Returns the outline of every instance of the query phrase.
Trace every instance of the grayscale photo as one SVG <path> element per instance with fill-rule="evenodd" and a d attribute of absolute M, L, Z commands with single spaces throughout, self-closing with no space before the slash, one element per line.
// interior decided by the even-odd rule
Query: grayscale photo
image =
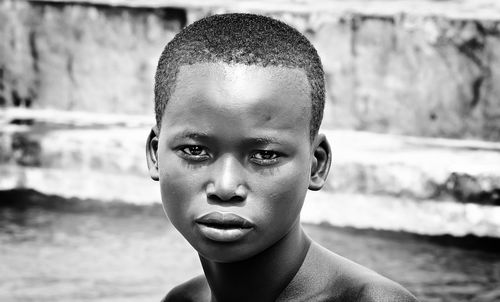
<path fill-rule="evenodd" d="M 456 302 L 500 302 L 500 2 L 493 0 L 105 0 L 0 0 L 0 302 L 105 302 L 190 301 L 209 302 Z"/>

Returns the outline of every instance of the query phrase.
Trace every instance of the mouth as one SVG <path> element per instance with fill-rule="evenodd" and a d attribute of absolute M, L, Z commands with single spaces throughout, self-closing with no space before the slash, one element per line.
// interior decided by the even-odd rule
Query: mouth
<path fill-rule="evenodd" d="M 203 236 L 213 241 L 222 242 L 231 242 L 239 240 L 250 232 L 254 228 L 254 224 L 248 220 L 238 215 L 232 213 L 212 212 L 205 215 L 198 217 L 195 222 Z"/>

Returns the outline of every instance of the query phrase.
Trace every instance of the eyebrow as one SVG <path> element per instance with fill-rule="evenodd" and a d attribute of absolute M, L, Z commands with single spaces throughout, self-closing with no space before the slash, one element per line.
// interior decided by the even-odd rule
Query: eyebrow
<path fill-rule="evenodd" d="M 186 130 L 173 136 L 172 140 L 174 141 L 178 140 L 187 139 L 185 138 L 196 140 L 206 140 L 212 137 L 208 133 L 200 131 Z M 244 140 L 244 144 L 255 145 L 260 145 L 275 144 L 282 145 L 281 140 L 276 137 L 270 136 L 259 136 L 257 137 L 252 137 Z"/>
<path fill-rule="evenodd" d="M 209 137 L 209 136 L 207 133 L 203 132 L 187 130 L 186 130 L 176 134 L 173 138 L 173 140 L 179 140 L 188 138 L 191 139 L 205 139 Z"/>
<path fill-rule="evenodd" d="M 270 136 L 259 136 L 261 137 L 250 138 L 247 140 L 245 140 L 249 143 L 254 144 L 266 145 L 264 144 L 281 144 L 280 140 L 278 138 Z"/>

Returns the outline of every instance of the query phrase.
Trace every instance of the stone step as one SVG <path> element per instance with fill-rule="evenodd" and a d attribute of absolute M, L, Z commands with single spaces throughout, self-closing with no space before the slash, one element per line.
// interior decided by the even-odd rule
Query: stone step
<path fill-rule="evenodd" d="M 463 236 L 470 235 L 500 238 L 500 206 L 495 206 L 445 201 L 427 200 L 418 201 L 413 199 L 371 195 L 322 192 L 308 192 L 301 216 L 303 222 L 315 224 L 326 224 L 334 226 L 396 231 L 402 231 L 427 235 L 444 235 Z M 120 201 L 137 204 L 161 203 L 158 183 L 147 178 L 129 174 L 92 171 L 82 171 L 14 166 L 0 166 L 0 189 L 19 187 L 34 189 L 47 194 L 65 197 L 106 201 Z"/>
<path fill-rule="evenodd" d="M 402 136 L 350 131 L 325 131 L 332 145 L 333 163 L 327 190 L 342 192 L 397 196 L 421 200 L 429 199 L 446 200 L 453 200 L 461 202 L 471 202 L 500 205 L 500 143 L 469 140 L 459 140 Z"/>
<path fill-rule="evenodd" d="M 370 229 L 400 231 L 429 235 L 444 235 L 463 236 L 470 235 L 500 238 L 500 207 L 495 206 L 432 200 L 418 201 L 405 198 L 399 198 L 384 196 L 370 196 L 358 194 L 334 194 L 320 191 L 308 193 L 301 215 L 301 221 L 316 224 L 325 224 L 343 227 L 352 227 L 362 229 Z"/>
<path fill-rule="evenodd" d="M 332 168 L 325 191 L 340 193 L 393 196 L 418 200 L 438 200 L 500 205 L 500 143 L 466 140 L 457 140 L 413 137 L 340 130 L 324 130 L 332 146 L 333 159 Z M 145 160 L 145 140 L 153 119 L 142 116 L 113 116 L 82 113 L 63 113 L 39 111 L 0 111 L 0 165 L 39 168 L 79 172 L 94 172 L 127 174 L 148 179 Z M 23 181 L 19 173 L 10 175 L 2 173 L 2 179 L 11 179 L 7 181 L 0 180 L 0 187 L 7 190 L 10 186 L 1 183 L 18 183 Z M 32 125 L 19 125 L 27 122 Z"/>
<path fill-rule="evenodd" d="M 104 202 L 117 201 L 136 204 L 142 204 L 161 203 L 159 186 L 157 182 L 151 180 L 148 176 L 140 174 L 103 171 L 88 169 L 81 170 L 75 169 L 64 169 L 40 167 L 24 167 L 13 165 L 0 165 L 0 190 L 7 190 L 17 188 L 33 189 L 42 193 L 51 195 L 55 195 L 67 198 L 74 198 L 100 200 Z"/>

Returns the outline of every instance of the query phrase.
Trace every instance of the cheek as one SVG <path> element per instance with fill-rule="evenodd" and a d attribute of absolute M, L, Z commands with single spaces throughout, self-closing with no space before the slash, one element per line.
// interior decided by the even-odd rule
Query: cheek
<path fill-rule="evenodd" d="M 184 168 L 174 164 L 174 161 L 170 161 L 170 164 L 163 166 L 160 165 L 160 178 L 161 194 L 163 205 L 172 223 L 176 224 L 187 220 L 183 218 L 189 217 L 193 203 L 199 191 L 200 185 L 196 181 L 197 179 L 196 174 L 191 171 L 186 172 Z"/>
<path fill-rule="evenodd" d="M 159 165 L 159 175 L 162 194 L 165 194 L 165 198 L 170 202 L 183 198 L 185 194 L 190 193 L 196 184 L 195 180 L 197 179 L 195 170 L 191 169 L 187 166 L 172 152 L 168 151 L 160 156 Z"/>
<path fill-rule="evenodd" d="M 268 218 L 273 225 L 277 221 L 281 221 L 285 224 L 289 224 L 294 222 L 299 214 L 306 194 L 309 183 L 309 178 L 306 172 L 304 174 L 303 165 L 296 165 L 296 166 L 280 171 L 279 177 L 274 176 L 267 179 L 263 179 L 262 191 L 260 193 L 264 202 L 263 208 L 266 216 L 273 216 Z"/>

